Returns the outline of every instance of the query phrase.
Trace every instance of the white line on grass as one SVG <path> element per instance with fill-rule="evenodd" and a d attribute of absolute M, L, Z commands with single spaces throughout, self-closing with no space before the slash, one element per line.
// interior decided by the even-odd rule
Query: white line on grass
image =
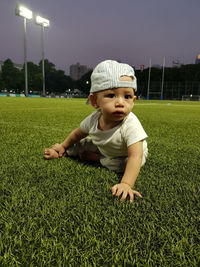
<path fill-rule="evenodd" d="M 147 103 L 143 104 L 139 103 L 134 104 L 137 105 L 161 105 L 163 104 L 153 103 Z"/>
<path fill-rule="evenodd" d="M 53 131 L 60 132 L 63 130 L 58 128 L 58 127 L 47 126 L 43 126 L 33 125 L 29 127 L 26 128 L 32 128 L 44 130 L 48 130 Z M 12 125 L 17 126 L 17 124 L 19 125 L 23 124 L 19 122 L 17 123 L 13 121 L 14 122 L 10 122 L 0 121 L 0 124 Z"/>
<path fill-rule="evenodd" d="M 153 105 L 166 106 L 181 107 L 200 107 L 200 105 L 196 104 L 197 105 L 187 104 L 180 104 L 166 103 L 167 104 L 159 103 L 144 103 L 146 104 L 139 103 L 135 103 L 136 106 L 145 105 L 143 106 L 148 105 Z"/>

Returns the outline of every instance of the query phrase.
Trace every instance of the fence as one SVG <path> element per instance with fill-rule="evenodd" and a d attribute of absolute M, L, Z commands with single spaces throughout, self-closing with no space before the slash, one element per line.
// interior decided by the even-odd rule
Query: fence
<path fill-rule="evenodd" d="M 183 95 L 200 95 L 200 83 L 199 81 L 189 82 L 170 81 L 166 81 L 165 83 L 164 81 L 163 92 L 163 99 L 176 100 L 181 100 Z M 152 81 L 150 84 L 150 92 L 149 99 L 160 99 L 161 93 L 161 81 L 157 82 L 158 81 Z M 138 89 L 137 94 L 143 96 L 141 97 L 146 98 L 147 94 L 147 82 L 142 82 L 138 81 Z"/>

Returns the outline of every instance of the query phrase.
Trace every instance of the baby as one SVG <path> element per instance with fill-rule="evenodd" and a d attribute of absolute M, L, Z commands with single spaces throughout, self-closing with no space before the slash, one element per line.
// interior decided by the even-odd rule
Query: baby
<path fill-rule="evenodd" d="M 142 198 L 141 194 L 133 189 L 135 183 L 140 171 L 141 166 L 145 164 L 148 151 L 146 139 L 147 135 L 137 117 L 131 112 L 136 99 L 135 93 L 137 89 L 137 84 L 134 71 L 131 66 L 111 60 L 106 60 L 97 65 L 93 71 L 91 77 L 91 85 L 90 94 L 88 100 L 96 110 L 82 121 L 79 127 L 72 131 L 63 143 L 54 145 L 50 148 L 46 148 L 44 158 L 49 159 L 57 158 L 65 156 L 78 156 L 80 159 L 90 161 L 99 161 L 101 165 L 111 170 L 118 172 L 123 172 L 122 178 L 119 184 L 114 185 L 111 189 L 112 194 L 117 197 L 121 196 L 120 201 L 124 201 L 129 195 L 129 198 L 132 203 L 135 195 Z"/>

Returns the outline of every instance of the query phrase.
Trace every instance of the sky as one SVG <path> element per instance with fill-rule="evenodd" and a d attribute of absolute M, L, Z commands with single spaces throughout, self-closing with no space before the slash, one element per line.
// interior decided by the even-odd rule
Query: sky
<path fill-rule="evenodd" d="M 14 63 L 23 64 L 24 60 L 24 37 L 23 18 L 15 15 L 15 9 L 18 4 L 21 4 L 32 10 L 34 15 L 38 14 L 50 20 L 50 27 L 44 31 L 44 49 L 45 57 L 51 62 L 55 64 L 56 69 L 62 69 L 69 75 L 69 66 L 78 62 L 82 65 L 86 65 L 90 68 L 94 68 L 101 60 L 113 59 L 130 64 L 137 69 L 143 64 L 147 68 L 151 57 L 152 65 L 157 64 L 162 65 L 164 56 L 166 61 L 166 66 L 172 66 L 172 61 L 177 60 L 184 64 L 194 63 L 197 55 L 200 54 L 200 0 L 0 0 L 0 60 L 4 61 L 9 57 Z M 27 60 L 38 64 L 41 59 L 41 27 L 36 25 L 34 19 L 27 22 Z"/>

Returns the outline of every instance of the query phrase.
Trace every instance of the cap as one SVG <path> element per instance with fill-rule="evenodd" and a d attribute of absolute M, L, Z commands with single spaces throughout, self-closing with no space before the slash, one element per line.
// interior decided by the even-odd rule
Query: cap
<path fill-rule="evenodd" d="M 98 92 L 107 89 L 122 87 L 128 87 L 133 88 L 136 92 L 137 90 L 137 83 L 134 70 L 130 65 L 124 63 L 120 63 L 116 61 L 112 60 L 105 60 L 97 65 L 93 71 L 91 77 L 91 86 L 90 93 Z M 131 81 L 121 81 L 119 78 L 123 76 L 128 76 L 133 78 L 133 80 Z"/>

